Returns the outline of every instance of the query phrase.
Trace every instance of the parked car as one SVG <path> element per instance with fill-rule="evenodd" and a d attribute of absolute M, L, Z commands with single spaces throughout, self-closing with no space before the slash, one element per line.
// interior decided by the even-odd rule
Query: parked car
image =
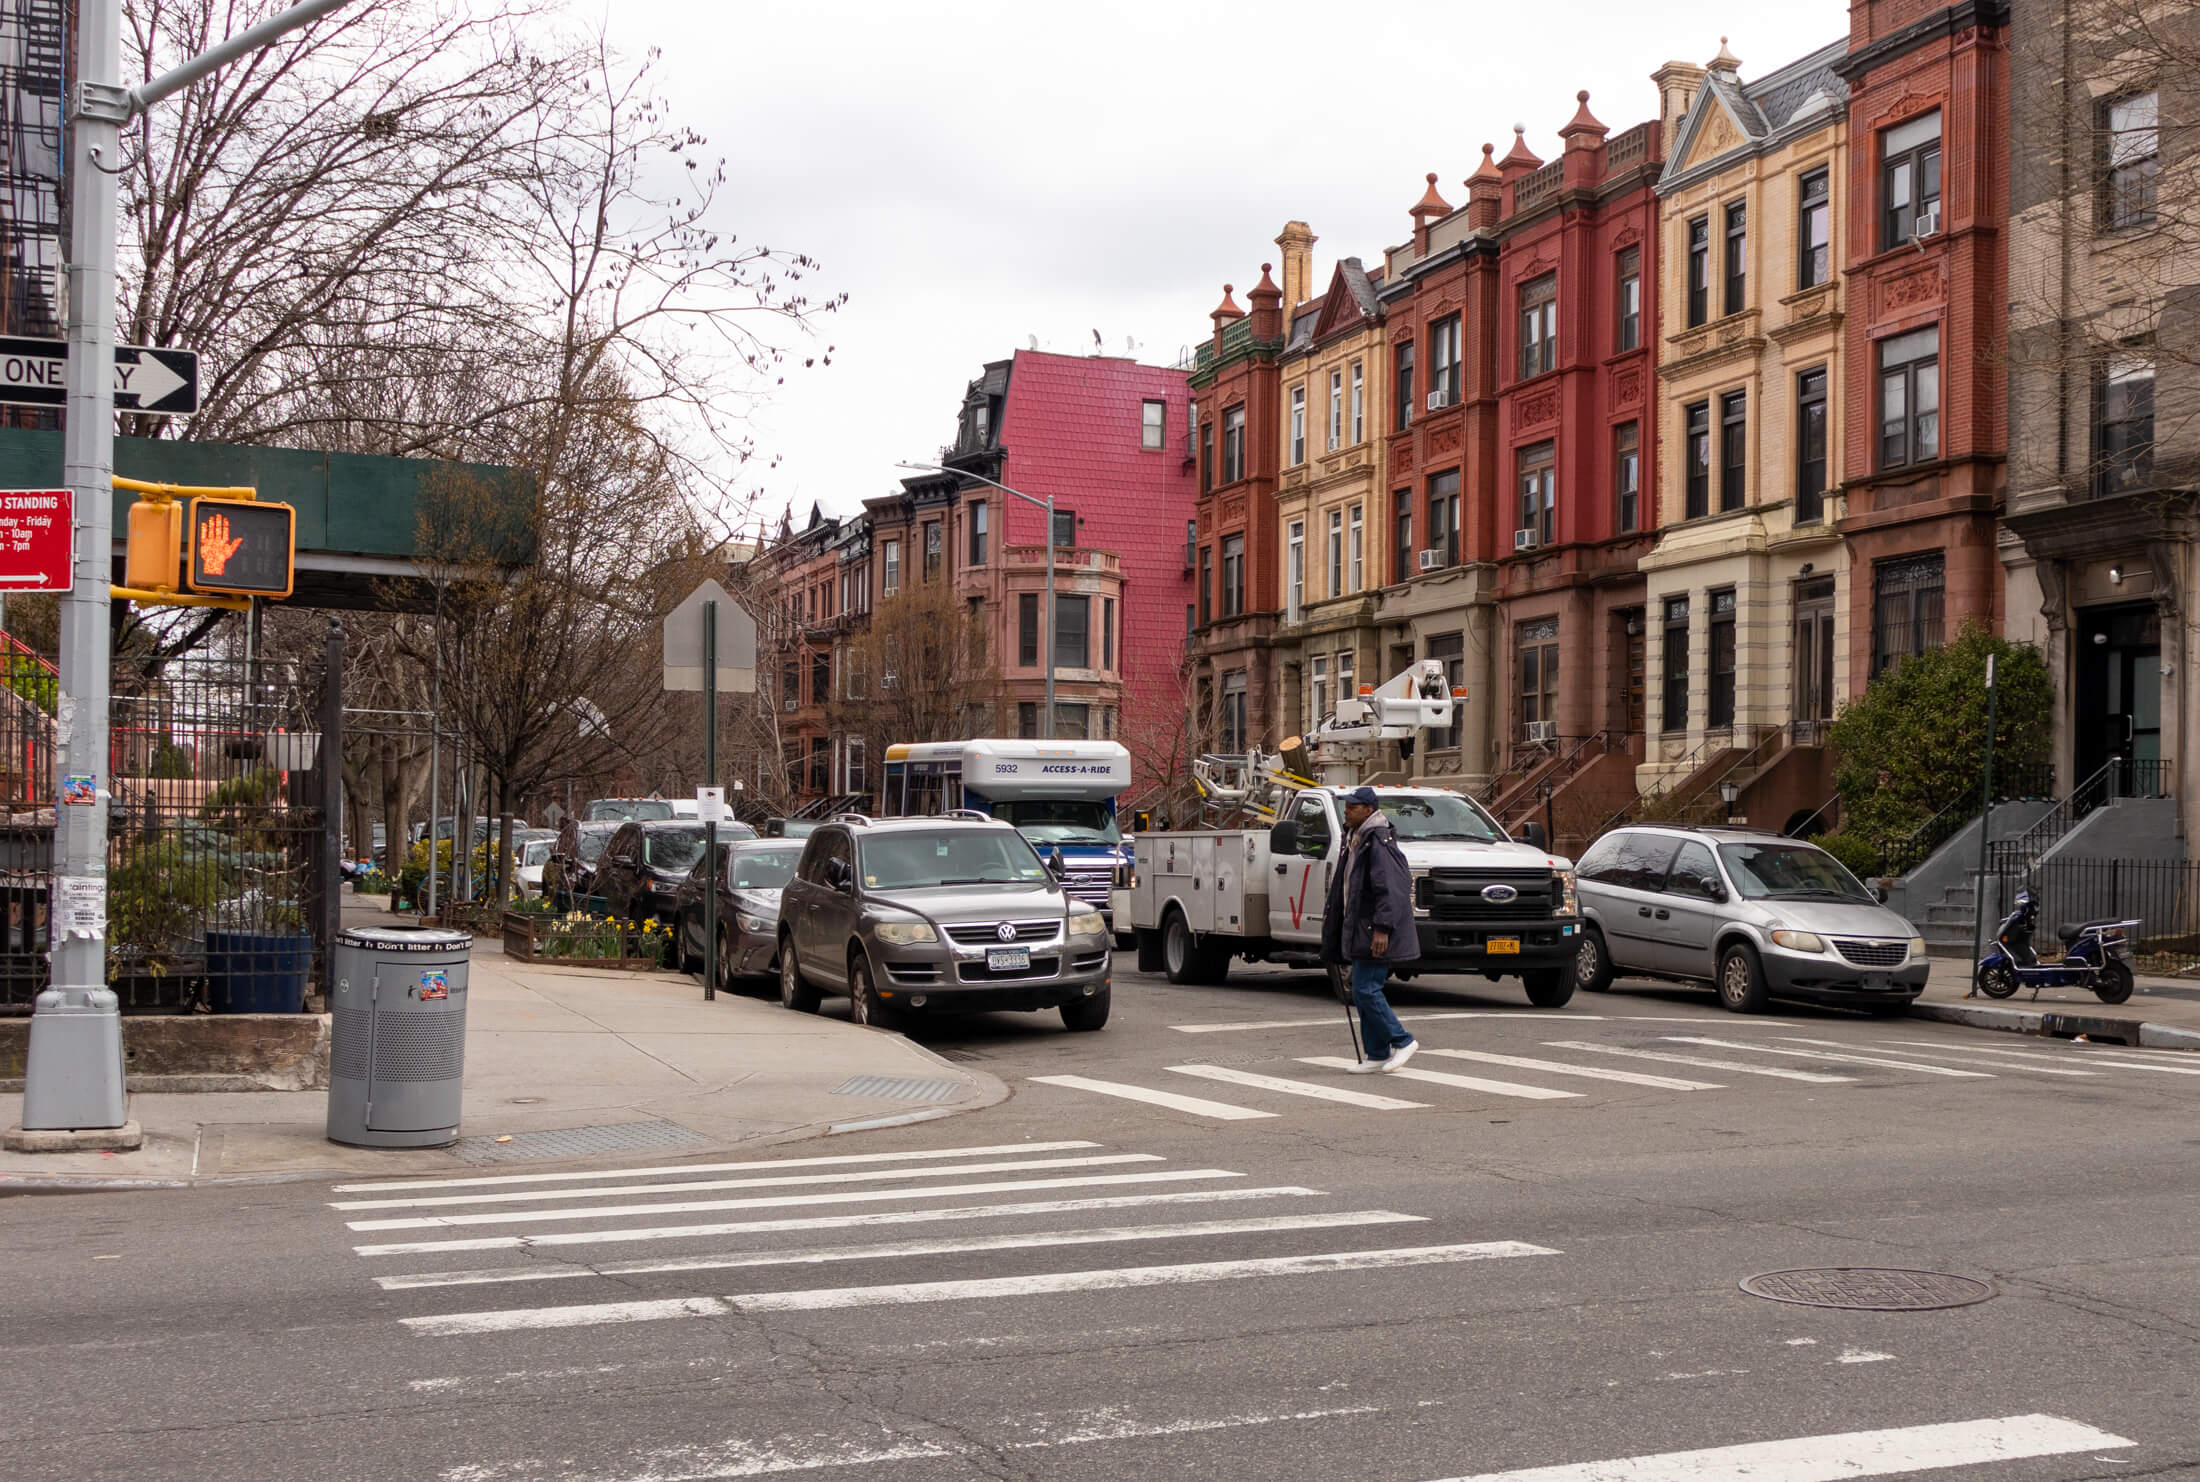
<path fill-rule="evenodd" d="M 624 823 L 610 839 L 598 861 L 591 893 L 602 898 L 610 915 L 637 923 L 652 917 L 669 921 L 679 885 L 701 856 L 705 846 L 703 826 L 689 821 L 666 820 Z"/>
<path fill-rule="evenodd" d="M 586 821 L 569 818 L 562 826 L 545 873 L 554 903 L 562 909 L 572 908 L 594 893 L 593 878 L 597 864 L 609 841 L 622 825 L 616 821 Z"/>
<path fill-rule="evenodd" d="M 1899 1015 L 1921 993 L 1929 972 L 1926 945 L 1910 922 L 1889 909 L 1830 854 L 1802 840 L 1748 828 L 1645 825 L 1615 829 L 1592 844 L 1575 866 L 1584 928 L 1574 967 L 1579 989 L 1604 992 L 1615 975 L 1644 976 L 1713 985 L 1726 1008 L 1739 1013 L 1761 1012 L 1771 999 L 1795 1000 Z"/>
<path fill-rule="evenodd" d="M 761 832 L 766 838 L 806 838 L 819 827 L 820 820 L 803 820 L 775 817 L 767 819 Z"/>
<path fill-rule="evenodd" d="M 587 804 L 583 821 L 644 821 L 674 818 L 673 804 L 664 798 L 610 798 L 594 800 Z"/>
<path fill-rule="evenodd" d="M 541 895 L 547 865 L 559 835 L 553 830 L 514 831 L 513 851 L 518 861 L 516 876 L 517 893 L 523 897 Z"/>
<path fill-rule="evenodd" d="M 719 987 L 729 991 L 761 981 L 769 982 L 777 969 L 777 934 L 783 890 L 801 857 L 800 841 L 749 839 L 720 846 L 718 870 L 708 871 L 700 860 L 680 888 L 674 910 L 676 950 L 683 970 L 701 970 L 707 942 L 702 898 L 713 877 L 718 889 Z"/>
<path fill-rule="evenodd" d="M 790 1009 L 814 1013 L 826 991 L 848 993 L 857 1023 L 886 1026 L 907 1011 L 946 1013 L 1057 1008 L 1070 1030 L 1098 1030 L 1109 1018 L 1112 954 L 1103 913 L 1071 895 L 1019 831 L 1005 822 L 974 816 L 869 821 L 843 815 L 812 832 L 782 900 L 779 946 L 781 1000 Z"/>

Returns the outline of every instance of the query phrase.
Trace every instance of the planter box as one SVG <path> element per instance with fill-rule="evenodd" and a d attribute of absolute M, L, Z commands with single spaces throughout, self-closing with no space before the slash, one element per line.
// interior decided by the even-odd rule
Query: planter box
<path fill-rule="evenodd" d="M 652 971 L 662 968 L 665 940 L 661 934 L 644 935 L 638 928 L 600 924 L 570 924 L 557 917 L 507 911 L 502 921 L 505 956 L 516 960 L 579 964 L 639 971 Z"/>

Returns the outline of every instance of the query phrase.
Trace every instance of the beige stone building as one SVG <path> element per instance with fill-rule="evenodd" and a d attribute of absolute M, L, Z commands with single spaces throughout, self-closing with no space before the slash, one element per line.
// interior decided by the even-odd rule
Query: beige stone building
<path fill-rule="evenodd" d="M 1309 732 L 1343 696 L 1384 679 L 1374 618 L 1378 592 L 1386 584 L 1386 361 L 1389 350 L 1375 282 L 1356 257 L 1337 262 L 1324 293 L 1310 297 L 1313 234 L 1302 222 L 1291 222 L 1278 239 L 1289 335 L 1278 362 L 1281 442 L 1277 496 L 1282 613 L 1274 638 L 1279 709 L 1271 732 L 1282 738 Z"/>
<path fill-rule="evenodd" d="M 1658 543 L 1646 558 L 1646 748 L 1636 779 L 1642 790 L 1717 799 L 1721 780 L 1742 788 L 1733 816 L 1777 829 L 1797 822 L 1832 795 L 1822 732 L 1846 696 L 1850 566 L 1840 534 L 1843 477 L 1842 268 L 1847 91 L 1834 69 L 1846 52 L 1845 38 L 1752 82 L 1724 46 L 1706 69 L 1672 62 L 1658 73 L 1671 145 L 1659 187 L 1662 246 Z"/>

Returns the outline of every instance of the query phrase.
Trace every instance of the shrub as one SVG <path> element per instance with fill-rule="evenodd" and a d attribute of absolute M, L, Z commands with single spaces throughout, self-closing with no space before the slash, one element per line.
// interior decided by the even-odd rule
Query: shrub
<path fill-rule="evenodd" d="M 1809 841 L 1825 850 L 1859 878 L 1867 880 L 1880 872 L 1882 855 L 1878 847 L 1869 841 L 1847 832 L 1814 836 Z"/>

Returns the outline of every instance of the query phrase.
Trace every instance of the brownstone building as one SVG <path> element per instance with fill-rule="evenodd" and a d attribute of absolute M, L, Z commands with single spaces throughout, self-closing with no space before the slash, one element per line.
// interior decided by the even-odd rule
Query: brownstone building
<path fill-rule="evenodd" d="M 2001 360 L 2007 315 L 2008 117 L 2007 6 L 1998 0 L 1855 0 L 1848 53 L 1835 69 L 1849 87 L 1846 196 L 1846 513 L 1837 526 L 1850 545 L 1849 692 L 1904 658 L 1937 646 L 1970 617 L 2000 626 L 2004 572 L 1997 555 L 1996 521 L 2005 489 L 2006 395 Z"/>

